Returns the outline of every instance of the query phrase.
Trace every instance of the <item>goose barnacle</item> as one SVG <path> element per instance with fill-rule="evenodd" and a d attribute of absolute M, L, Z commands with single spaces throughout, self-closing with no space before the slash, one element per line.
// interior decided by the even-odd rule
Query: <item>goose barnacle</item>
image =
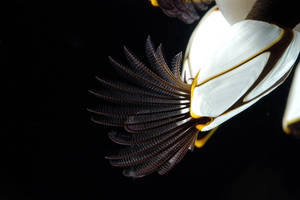
<path fill-rule="evenodd" d="M 279 10 L 284 5 L 278 1 L 266 1 L 246 0 L 242 1 L 228 0 L 217 0 L 217 7 L 212 8 L 203 18 L 195 30 L 189 42 L 186 52 L 183 68 L 182 76 L 186 76 L 189 81 L 199 73 L 197 84 L 195 83 L 194 93 L 192 103 L 191 110 L 193 117 L 209 116 L 215 119 L 209 124 L 202 128 L 202 130 L 208 130 L 213 128 L 247 108 L 277 87 L 287 78 L 294 65 L 297 65 L 299 53 L 299 33 L 295 27 L 299 21 L 297 16 L 290 16 L 285 19 L 278 18 Z M 299 132 L 300 111 L 297 93 L 299 89 L 297 82 L 299 74 L 295 72 L 293 84 L 291 88 L 288 102 L 283 120 L 283 125 L 285 132 L 296 134 Z M 227 76 L 231 81 L 225 81 Z"/>
<path fill-rule="evenodd" d="M 149 37 L 146 42 L 146 53 L 149 64 L 145 64 L 125 47 L 124 52 L 128 61 L 128 66 L 122 65 L 110 56 L 110 61 L 122 78 L 117 81 L 108 80 L 103 77 L 96 77 L 106 89 L 99 91 L 89 91 L 108 103 L 88 110 L 93 113 L 92 121 L 103 125 L 123 127 L 127 132 L 109 132 L 110 139 L 119 144 L 128 145 L 125 149 L 106 157 L 113 166 L 125 167 L 123 175 L 133 177 L 141 177 L 156 171 L 160 174 L 165 174 L 179 162 L 187 152 L 195 147 L 202 147 L 219 125 L 246 109 L 280 85 L 288 76 L 297 63 L 300 50 L 300 33 L 293 29 L 299 22 L 298 17 L 292 12 L 295 7 L 291 2 L 288 6 L 291 10 L 287 17 L 282 17 L 279 11 L 283 1 L 251 0 L 238 1 L 230 0 L 216 0 L 217 5 L 209 10 L 196 27 L 191 37 L 184 56 L 180 53 L 175 56 L 169 66 L 163 56 L 161 46 L 155 49 Z M 199 0 L 151 0 L 152 4 L 160 7 L 167 15 L 178 18 L 190 24 L 198 18 L 194 7 L 204 8 L 209 1 Z M 297 102 L 299 95 L 300 70 L 298 66 L 292 86 L 283 122 L 284 129 L 289 133 L 299 134 L 299 126 L 300 108 Z"/>

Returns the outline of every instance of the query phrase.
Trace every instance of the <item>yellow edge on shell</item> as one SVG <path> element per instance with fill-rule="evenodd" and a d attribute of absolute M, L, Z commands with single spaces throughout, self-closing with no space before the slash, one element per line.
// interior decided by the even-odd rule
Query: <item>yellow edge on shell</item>
<path fill-rule="evenodd" d="M 153 7 L 154 6 L 156 7 L 159 6 L 157 0 L 150 0 L 150 1 Z"/>
<path fill-rule="evenodd" d="M 217 126 L 216 128 L 215 128 L 209 132 L 206 136 L 198 140 L 197 138 L 195 141 L 195 147 L 200 148 L 202 148 L 210 138 L 216 131 L 218 128 Z"/>
<path fill-rule="evenodd" d="M 200 72 L 200 70 L 199 70 L 194 79 L 191 86 L 191 100 L 190 109 L 190 113 L 191 117 L 197 119 L 201 118 L 201 116 L 199 116 L 194 113 L 193 113 L 192 109 L 191 105 L 192 106 L 193 95 L 194 93 L 194 88 L 195 88 L 197 84 L 197 80 Z"/>
<path fill-rule="evenodd" d="M 296 119 L 289 121 L 285 127 L 283 129 L 285 133 L 289 135 L 290 133 L 291 135 L 291 130 L 289 128 L 290 125 L 296 123 L 300 122 L 300 118 L 296 118 Z"/>
<path fill-rule="evenodd" d="M 213 1 L 211 0 L 193 0 L 194 3 L 204 2 L 209 3 Z M 150 0 L 150 1 L 152 5 L 153 6 L 158 7 L 159 5 L 157 1 L 158 0 Z M 185 3 L 189 3 L 192 1 L 190 0 L 184 0 Z"/>

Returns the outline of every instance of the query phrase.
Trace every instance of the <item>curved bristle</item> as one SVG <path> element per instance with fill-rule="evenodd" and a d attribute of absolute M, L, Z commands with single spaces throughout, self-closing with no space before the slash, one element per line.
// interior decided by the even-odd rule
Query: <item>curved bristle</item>
<path fill-rule="evenodd" d="M 162 83 L 154 79 L 153 80 L 149 80 L 149 79 L 143 76 L 143 74 L 138 74 L 134 72 L 126 67 L 120 64 L 116 61 L 110 57 L 109 58 L 112 64 L 119 73 L 123 77 L 128 81 L 129 81 L 133 84 L 137 84 L 137 83 L 141 86 L 149 89 L 160 94 L 167 95 L 165 94 L 172 96 L 172 95 L 181 96 L 189 96 L 188 91 L 184 91 L 186 92 L 184 93 L 181 91 L 172 90 Z"/>
<path fill-rule="evenodd" d="M 156 147 L 161 148 L 161 144 L 162 145 L 167 142 L 170 142 L 174 140 L 180 136 L 181 134 L 186 133 L 186 131 L 190 129 L 190 127 L 188 126 L 180 126 L 182 127 L 177 127 L 167 132 L 156 137 L 152 138 L 146 142 L 142 142 L 135 144 L 136 145 L 121 150 L 117 153 L 108 157 L 108 159 L 123 159 L 134 156 L 138 155 L 147 151 L 151 150 Z M 114 137 L 116 134 L 115 132 Z M 122 136 L 125 137 L 127 136 Z"/>
<path fill-rule="evenodd" d="M 152 80 L 154 82 L 158 82 L 156 83 L 161 84 L 165 87 L 172 91 L 179 91 L 187 93 L 189 92 L 189 90 L 185 88 L 181 87 L 176 84 L 171 84 L 173 83 L 168 82 L 154 73 L 140 61 L 125 47 L 124 46 L 124 51 L 127 59 L 130 64 L 137 74 L 142 75 L 145 79 L 147 76 L 148 80 Z M 167 81 L 168 79 L 172 80 L 174 75 L 172 74 L 167 73 L 167 69 L 166 71 L 167 65 L 163 57 L 162 56 L 161 48 L 159 46 L 158 51 L 158 58 L 157 62 L 160 66 L 165 72 L 168 76 Z"/>
<path fill-rule="evenodd" d="M 114 142 L 118 144 L 124 145 L 128 145 L 127 141 L 131 139 L 131 136 L 127 134 L 123 134 L 118 132 L 112 131 L 108 133 L 108 137 Z M 108 159 L 110 158 L 108 155 Z M 112 157 L 114 156 L 112 155 L 111 155 Z"/>
<path fill-rule="evenodd" d="M 164 70 L 167 75 L 168 73 L 168 75 L 172 81 L 173 82 L 183 88 L 185 89 L 183 90 L 188 90 L 189 92 L 190 86 L 187 84 L 186 84 L 180 80 L 177 79 L 175 75 L 175 74 L 172 73 L 165 60 L 163 56 L 162 47 L 162 45 L 161 45 L 157 48 L 156 52 L 158 59 L 158 61 Z M 178 60 L 179 64 L 181 64 L 181 60 L 182 59 Z"/>
<path fill-rule="evenodd" d="M 171 123 L 178 122 L 188 119 L 190 117 L 186 114 L 180 114 L 182 115 L 177 115 L 173 117 L 155 121 L 147 121 L 143 123 L 139 123 L 135 124 L 133 123 L 131 124 L 125 123 L 124 128 L 129 132 L 137 133 L 140 132 L 151 130 L 161 127 L 166 126 Z"/>
<path fill-rule="evenodd" d="M 180 132 L 175 136 L 174 137 L 157 140 L 152 141 L 152 145 L 149 141 L 150 144 L 146 146 L 147 145 L 140 145 L 140 147 L 134 152 L 129 151 L 130 155 L 131 156 L 123 156 L 122 158 L 118 159 L 111 159 L 110 163 L 114 166 L 123 166 L 121 167 L 136 165 L 146 161 L 163 152 L 170 148 L 173 148 L 176 144 L 181 142 L 186 136 L 189 132 L 189 129 Z M 159 145 L 154 144 L 159 142 Z"/>
<path fill-rule="evenodd" d="M 125 120 L 125 125 L 134 125 L 139 124 L 148 123 L 165 120 L 171 120 L 171 118 L 177 118 L 175 117 L 185 116 L 190 113 L 188 108 L 186 109 L 185 110 L 183 109 L 178 111 L 170 112 L 167 113 L 167 112 L 153 114 L 133 115 L 127 118 L 126 122 Z"/>
<path fill-rule="evenodd" d="M 190 140 L 191 137 L 194 137 L 191 135 L 187 135 L 179 141 L 174 144 L 173 143 L 171 148 L 168 148 L 161 152 L 157 156 L 153 157 L 145 162 L 130 169 L 132 170 L 128 171 L 125 168 L 125 174 L 124 172 L 122 173 L 126 176 L 135 177 L 141 177 L 149 174 L 153 172 L 158 170 L 160 166 L 161 166 L 166 162 L 173 156 L 174 156 L 179 149 L 186 143 Z"/>
<path fill-rule="evenodd" d="M 171 63 L 172 69 L 171 67 L 172 72 L 177 79 L 180 80 L 181 80 L 180 77 L 180 69 L 182 58 L 182 52 L 179 53 L 175 56 L 174 57 Z"/>
<path fill-rule="evenodd" d="M 149 97 L 161 99 L 176 100 L 186 99 L 188 97 L 182 96 L 169 96 L 157 94 L 149 91 L 143 88 L 138 87 L 128 84 L 124 82 L 115 81 L 107 80 L 98 76 L 96 78 L 103 86 L 108 88 L 109 89 L 115 90 L 120 92 L 124 92 L 130 94 L 136 95 Z"/>
<path fill-rule="evenodd" d="M 200 131 L 196 130 L 192 130 L 194 131 L 193 133 L 194 137 L 188 142 L 179 150 L 178 151 L 174 156 L 170 158 L 168 162 L 161 166 L 158 172 L 161 175 L 163 175 L 169 172 L 174 166 L 180 162 L 188 151 L 190 146 L 192 145 L 194 146 L 195 141 L 196 137 L 196 133 Z"/>
<path fill-rule="evenodd" d="M 173 74 L 170 70 L 165 61 L 161 53 L 159 54 L 155 51 L 151 40 L 149 36 L 147 39 L 146 46 L 146 53 L 148 60 L 150 63 L 152 67 L 152 68 L 156 74 L 160 76 L 164 79 L 173 84 L 175 84 L 179 86 L 182 86 L 182 82 L 177 80 L 176 79 L 176 74 Z"/>

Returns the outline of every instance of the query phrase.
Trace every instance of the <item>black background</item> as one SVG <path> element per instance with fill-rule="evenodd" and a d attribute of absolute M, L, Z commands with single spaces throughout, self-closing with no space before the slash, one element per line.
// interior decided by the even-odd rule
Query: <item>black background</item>
<path fill-rule="evenodd" d="M 90 120 L 90 114 L 85 110 L 89 106 L 97 104 L 98 100 L 86 91 L 99 86 L 94 78 L 98 73 L 113 77 L 114 73 L 107 59 L 109 55 L 124 61 L 122 46 L 126 45 L 140 57 L 144 59 L 144 44 L 148 33 L 156 45 L 163 43 L 167 60 L 180 51 L 184 51 L 191 33 L 196 24 L 188 25 L 164 15 L 159 8 L 154 8 L 145 0 L 115 1 L 83 1 L 79 2 L 67 1 L 20 1 L 13 1 L 9 7 L 1 6 L 1 26 L 0 40 L 1 50 L 1 82 L 4 81 L 1 98 L 5 103 L 1 104 L 3 120 L 1 131 L 0 199 L 100 199 L 117 197 L 122 198 L 149 198 L 156 199 L 164 194 L 169 198 L 173 195 L 185 195 L 180 198 L 215 199 L 300 199 L 299 168 L 300 141 L 284 134 L 281 127 L 281 122 L 291 77 L 281 86 L 254 106 L 225 123 L 217 132 L 203 149 L 197 149 L 192 153 L 188 153 L 181 163 L 165 176 L 155 174 L 139 179 L 132 179 L 123 177 L 119 168 L 111 167 L 104 157 L 108 152 L 119 147 L 107 139 L 107 133 L 111 128 L 93 124 Z"/>

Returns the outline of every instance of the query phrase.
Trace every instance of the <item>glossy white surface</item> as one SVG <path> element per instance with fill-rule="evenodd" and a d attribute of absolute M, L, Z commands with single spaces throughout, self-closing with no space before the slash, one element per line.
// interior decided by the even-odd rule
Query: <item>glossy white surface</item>
<path fill-rule="evenodd" d="M 289 132 L 288 127 L 289 124 L 291 124 L 296 121 L 300 121 L 300 64 L 298 64 L 294 74 L 292 84 L 290 90 L 286 108 L 285 111 L 283 119 L 283 128 L 287 133 Z"/>
<path fill-rule="evenodd" d="M 297 59 L 298 55 L 300 51 L 300 35 L 298 32 L 294 32 L 294 37 L 292 42 L 286 50 L 280 59 L 271 71 L 251 93 L 243 100 L 248 101 L 249 101 L 262 93 L 269 88 L 274 84 L 291 69 Z"/>
<path fill-rule="evenodd" d="M 195 88 L 194 91 L 191 107 L 192 110 L 196 115 L 201 116 L 216 117 L 220 115 L 232 106 L 236 101 L 242 97 L 256 80 L 259 76 L 268 60 L 270 53 L 265 53 L 260 55 L 250 61 L 231 71 L 213 79 L 210 81 L 200 86 Z"/>
<path fill-rule="evenodd" d="M 224 41 L 223 38 L 225 31 L 226 33 L 230 26 L 226 21 L 221 12 L 214 7 L 209 11 L 207 13 L 201 20 L 195 29 L 190 39 L 186 50 L 185 57 L 183 64 L 182 75 L 182 79 L 184 79 L 184 74 L 186 74 L 186 78 L 189 83 L 193 82 L 191 78 L 194 78 L 199 70 L 201 71 L 204 68 L 209 65 L 214 56 L 214 52 L 219 44 Z"/>
<path fill-rule="evenodd" d="M 200 72 L 198 80 L 198 83 L 200 83 L 233 67 L 243 62 L 256 55 L 260 52 L 265 49 L 278 39 L 283 30 L 277 26 L 267 23 L 259 21 L 249 20 L 245 20 L 232 25 L 227 31 L 222 38 L 224 41 L 219 43 L 216 47 L 216 49 L 210 63 L 203 68 Z"/>

